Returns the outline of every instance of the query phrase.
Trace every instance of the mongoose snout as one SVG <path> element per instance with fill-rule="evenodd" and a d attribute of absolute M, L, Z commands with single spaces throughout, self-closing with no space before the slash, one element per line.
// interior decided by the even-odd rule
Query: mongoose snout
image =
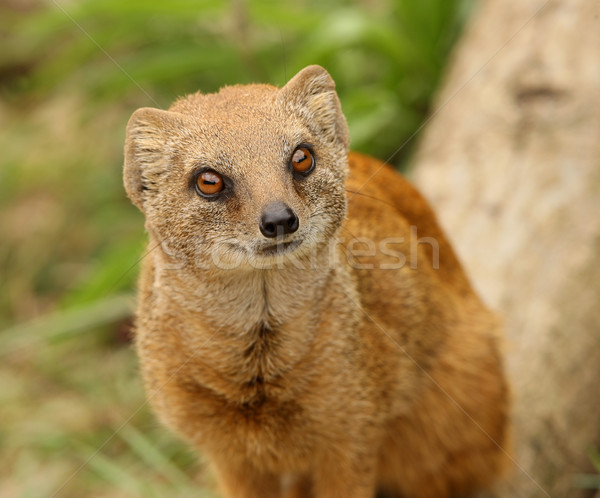
<path fill-rule="evenodd" d="M 294 211 L 285 203 L 279 201 L 268 204 L 263 210 L 259 225 L 261 233 L 268 238 L 272 238 L 296 232 L 299 226 L 299 222 L 298 217 Z"/>

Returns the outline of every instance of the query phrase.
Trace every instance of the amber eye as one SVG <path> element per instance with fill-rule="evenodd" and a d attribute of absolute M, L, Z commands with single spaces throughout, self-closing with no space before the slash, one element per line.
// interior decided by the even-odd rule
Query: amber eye
<path fill-rule="evenodd" d="M 202 172 L 198 177 L 196 186 L 198 191 L 201 195 L 212 196 L 219 193 L 223 190 L 224 186 L 223 178 L 217 173 L 213 171 L 208 170 Z"/>
<path fill-rule="evenodd" d="M 291 160 L 291 164 L 293 169 L 296 173 L 306 174 L 310 172 L 313 168 L 314 164 L 314 158 L 311 151 L 306 147 L 300 147 L 295 150 L 292 156 Z"/>

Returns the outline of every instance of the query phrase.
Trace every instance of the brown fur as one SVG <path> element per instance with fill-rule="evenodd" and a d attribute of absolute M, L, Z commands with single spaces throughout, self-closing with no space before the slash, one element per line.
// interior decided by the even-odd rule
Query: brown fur
<path fill-rule="evenodd" d="M 302 70 L 282 90 L 268 85 L 230 86 L 213 95 L 195 94 L 176 102 L 169 110 L 139 109 L 128 122 L 124 183 L 131 199 L 145 213 L 152 251 L 145 259 L 140 284 L 140 301 L 137 315 L 136 344 L 150 399 L 160 419 L 207 455 L 214 466 L 223 495 L 232 498 L 316 497 L 373 498 L 377 490 L 404 497 L 441 497 L 467 493 L 489 485 L 500 472 L 507 442 L 507 390 L 502 368 L 496 319 L 478 300 L 425 200 L 403 178 L 373 158 L 348 153 L 347 127 L 329 74 L 317 65 Z M 299 215 L 300 229 L 288 238 L 302 238 L 302 244 L 291 253 L 266 256 L 259 254 L 267 242 L 257 227 L 262 208 L 271 200 L 283 200 Z M 233 187 L 224 200 L 206 201 L 192 189 L 193 171 L 206 165 L 231 179 Z M 303 181 L 293 179 L 287 163 L 298 143 L 311 143 L 317 160 L 315 171 Z M 350 258 L 345 248 L 355 237 L 371 239 L 381 250 L 369 256 L 357 242 Z M 430 243 L 410 244 L 412 225 L 417 227 L 418 238 L 431 237 L 439 244 L 439 269 L 434 268 L 435 252 Z M 382 248 L 376 244 L 389 237 L 404 237 Z M 402 256 L 407 262 L 400 269 L 381 268 L 399 262 Z"/>

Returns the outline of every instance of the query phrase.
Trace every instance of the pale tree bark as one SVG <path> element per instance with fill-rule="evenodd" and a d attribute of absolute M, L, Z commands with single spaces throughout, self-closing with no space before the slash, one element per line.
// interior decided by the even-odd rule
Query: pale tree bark
<path fill-rule="evenodd" d="M 484 0 L 479 6 L 456 51 L 437 103 L 440 108 L 425 130 L 415 162 L 414 180 L 435 207 L 441 222 L 484 300 L 502 315 L 505 321 L 507 369 L 514 390 L 514 465 L 509 484 L 497 495 L 525 497 L 544 496 L 544 491 L 552 496 L 590 496 L 575 485 L 574 475 L 591 471 L 589 449 L 600 446 L 600 0 Z"/>

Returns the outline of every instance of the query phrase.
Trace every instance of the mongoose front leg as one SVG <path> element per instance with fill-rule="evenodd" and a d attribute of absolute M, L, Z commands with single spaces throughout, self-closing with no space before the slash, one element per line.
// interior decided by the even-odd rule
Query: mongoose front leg
<path fill-rule="evenodd" d="M 312 487 L 312 483 L 308 475 L 298 475 L 284 480 L 282 498 L 313 498 Z"/>
<path fill-rule="evenodd" d="M 220 460 L 219 462 L 214 461 L 216 473 L 221 493 L 224 498 L 281 498 L 281 488 L 279 476 L 275 474 L 257 470 L 256 467 L 245 462 Z"/>
<path fill-rule="evenodd" d="M 313 498 L 373 498 L 376 493 L 376 458 L 372 456 L 349 455 L 339 456 L 332 455 L 321 461 L 313 476 Z"/>

